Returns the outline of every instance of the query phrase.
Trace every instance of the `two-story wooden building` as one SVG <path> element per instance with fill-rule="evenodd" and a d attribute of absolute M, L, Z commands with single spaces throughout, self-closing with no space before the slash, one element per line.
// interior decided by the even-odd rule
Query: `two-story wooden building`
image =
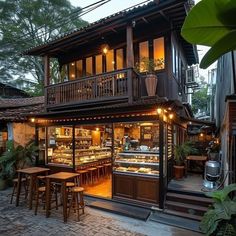
<path fill-rule="evenodd" d="M 180 37 L 180 29 L 189 8 L 189 1 L 183 0 L 168 0 L 164 1 L 154 1 L 147 4 L 122 11 L 58 38 L 46 44 L 28 50 L 25 54 L 44 57 L 45 85 L 45 112 L 35 118 L 40 145 L 45 148 L 45 164 L 55 170 L 78 171 L 81 175 L 82 182 L 86 187 L 86 193 L 138 204 L 163 207 L 168 175 L 168 161 L 172 156 L 173 143 L 177 143 L 184 139 L 186 126 L 180 117 L 189 115 L 187 107 L 182 104 L 187 98 L 185 87 L 185 71 L 189 66 L 198 62 L 196 47 L 189 44 Z M 154 68 L 157 80 L 148 85 L 151 81 L 147 81 L 143 58 L 153 59 L 156 63 Z M 59 66 L 58 78 L 53 77 L 50 73 L 50 63 L 55 63 L 55 59 Z M 154 94 L 148 94 L 147 85 L 154 89 Z M 139 71 L 134 69 L 138 63 Z"/>

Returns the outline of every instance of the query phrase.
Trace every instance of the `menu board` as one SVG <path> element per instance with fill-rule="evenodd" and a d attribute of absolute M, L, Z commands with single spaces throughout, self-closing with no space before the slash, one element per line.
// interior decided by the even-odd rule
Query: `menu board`
<path fill-rule="evenodd" d="M 151 147 L 156 145 L 159 144 L 159 126 L 157 125 L 154 125 L 150 126 L 141 126 L 141 144 L 143 144 L 147 145 Z"/>

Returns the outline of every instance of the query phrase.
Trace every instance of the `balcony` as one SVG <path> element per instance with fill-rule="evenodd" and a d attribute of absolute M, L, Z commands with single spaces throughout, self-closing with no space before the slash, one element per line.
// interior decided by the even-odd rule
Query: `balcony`
<path fill-rule="evenodd" d="M 53 110 L 63 108 L 61 107 L 77 106 L 107 103 L 112 102 L 126 101 L 132 103 L 132 101 L 137 99 L 140 95 L 139 77 L 132 68 L 105 73 L 90 77 L 83 78 L 78 80 L 70 81 L 54 85 L 50 85 L 45 87 L 46 102 L 46 106 L 48 110 Z"/>

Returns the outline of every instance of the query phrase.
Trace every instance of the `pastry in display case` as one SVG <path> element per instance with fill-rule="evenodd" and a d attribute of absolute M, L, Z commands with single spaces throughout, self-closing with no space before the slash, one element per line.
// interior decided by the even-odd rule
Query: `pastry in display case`
<path fill-rule="evenodd" d="M 156 152 L 157 153 L 145 151 L 125 151 L 123 152 L 117 153 L 114 162 L 113 172 L 119 172 L 125 174 L 125 173 L 130 174 L 150 176 L 154 177 L 159 175 L 159 154 Z"/>

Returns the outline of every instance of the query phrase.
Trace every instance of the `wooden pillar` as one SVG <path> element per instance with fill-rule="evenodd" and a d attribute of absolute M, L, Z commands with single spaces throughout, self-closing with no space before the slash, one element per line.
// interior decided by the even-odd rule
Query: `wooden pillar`
<path fill-rule="evenodd" d="M 127 43 L 126 52 L 126 67 L 129 68 L 133 68 L 134 66 L 134 58 L 133 41 L 133 29 L 132 24 L 128 24 L 126 30 L 126 45 Z M 129 69 L 127 73 L 128 81 L 128 101 L 130 105 L 133 101 L 133 74 L 131 69 Z"/>
<path fill-rule="evenodd" d="M 126 62 L 127 68 L 134 67 L 134 58 L 133 41 L 133 28 L 131 24 L 129 24 L 128 26 L 127 24 L 126 33 L 126 45 L 127 43 L 126 52 Z"/>
<path fill-rule="evenodd" d="M 50 60 L 49 56 L 45 55 L 47 56 L 44 56 L 44 86 L 48 86 L 50 82 Z"/>

